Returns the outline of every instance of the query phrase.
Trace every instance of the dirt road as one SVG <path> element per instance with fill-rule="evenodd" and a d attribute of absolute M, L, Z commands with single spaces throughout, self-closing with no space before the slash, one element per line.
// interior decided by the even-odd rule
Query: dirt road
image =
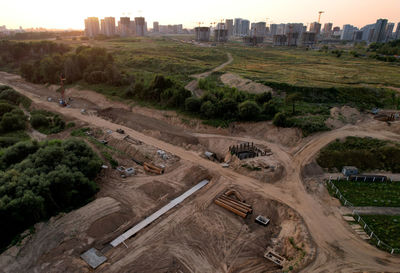
<path fill-rule="evenodd" d="M 211 73 L 221 70 L 228 65 L 233 61 L 233 58 L 231 54 L 229 53 L 227 53 L 228 60 L 224 63 L 217 67 L 209 71 L 204 72 L 200 74 L 195 74 L 190 76 L 194 78 L 196 78 L 189 83 L 184 87 L 188 90 L 192 92 L 192 94 L 196 96 L 196 97 L 200 97 L 203 94 L 204 90 L 201 90 L 199 87 L 198 83 L 199 79 L 202 79 L 207 77 L 212 74 Z"/>
<path fill-rule="evenodd" d="M 303 218 L 317 246 L 316 259 L 302 272 L 339 272 L 374 271 L 399 272 L 400 264 L 400 257 L 391 255 L 378 249 L 364 241 L 356 234 L 342 218 L 339 208 L 323 201 L 305 190 L 301 175 L 302 168 L 311 161 L 317 152 L 327 144 L 337 138 L 348 136 L 367 136 L 385 139 L 400 140 L 399 135 L 380 129 L 375 130 L 373 126 L 365 125 L 347 126 L 337 130 L 318 134 L 304 140 L 297 146 L 291 150 L 285 149 L 279 145 L 267 143 L 286 169 L 286 176 L 277 184 L 267 184 L 237 173 L 229 169 L 224 169 L 220 165 L 202 158 L 196 153 L 151 137 L 127 127 L 115 124 L 96 116 L 81 115 L 80 109 L 61 108 L 55 103 L 51 103 L 32 94 L 30 90 L 17 83 L 9 82 L 4 82 L 30 98 L 37 104 L 52 111 L 58 112 L 66 116 L 81 120 L 99 127 L 115 130 L 120 127 L 133 137 L 147 144 L 152 145 L 176 155 L 187 161 L 200 165 L 205 168 L 214 171 L 234 185 L 238 185 L 252 191 L 256 191 L 265 197 L 279 201 L 295 209 Z M 161 232 L 170 221 L 179 221 L 171 216 L 157 223 L 158 229 L 152 229 L 144 235 L 148 237 L 154 236 Z M 262 142 L 262 140 L 253 139 L 251 137 L 239 138 L 249 141 Z M 198 195 L 195 200 L 203 200 L 207 196 Z M 118 268 L 124 261 L 120 261 L 113 267 Z M 128 263 L 130 259 L 124 259 Z"/>

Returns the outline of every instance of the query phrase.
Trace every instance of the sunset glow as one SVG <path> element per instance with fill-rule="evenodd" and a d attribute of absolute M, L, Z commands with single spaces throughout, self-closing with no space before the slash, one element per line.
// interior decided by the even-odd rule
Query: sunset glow
<path fill-rule="evenodd" d="M 386 18 L 391 22 L 400 22 L 400 0 L 383 0 L 379 1 L 373 0 L 282 0 L 259 0 L 243 1 L 239 0 L 223 1 L 213 1 L 209 0 L 199 1 L 181 1 L 177 0 L 163 1 L 158 0 L 141 2 L 121 0 L 109 1 L 59 1 L 41 0 L 33 1 L 23 0 L 21 1 L 2 1 L 0 12 L 0 25 L 5 25 L 10 28 L 16 28 L 20 26 L 24 28 L 39 27 L 65 29 L 71 28 L 76 29 L 84 29 L 83 20 L 89 16 L 103 17 L 108 16 L 118 17 L 123 16 L 144 16 L 150 24 L 154 21 L 158 21 L 163 24 L 182 24 L 186 27 L 194 27 L 198 21 L 207 25 L 213 22 L 217 22 L 223 19 L 239 17 L 248 19 L 252 21 L 264 21 L 268 18 L 268 23 L 299 22 L 306 24 L 317 20 L 319 10 L 325 11 L 322 17 L 322 22 L 332 22 L 336 25 L 341 26 L 345 24 L 351 24 L 360 27 L 366 24 L 375 22 L 377 18 Z"/>

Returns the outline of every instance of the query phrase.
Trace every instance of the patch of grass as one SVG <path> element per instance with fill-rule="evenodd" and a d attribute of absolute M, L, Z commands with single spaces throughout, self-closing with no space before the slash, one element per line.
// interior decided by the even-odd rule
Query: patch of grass
<path fill-rule="evenodd" d="M 44 134 L 55 134 L 60 132 L 64 130 L 65 128 L 65 121 L 57 114 L 49 111 L 43 110 L 35 110 L 31 112 L 31 117 L 30 121 L 33 128 Z"/>
<path fill-rule="evenodd" d="M 351 181 L 342 180 L 333 182 L 345 198 L 355 206 L 367 206 L 390 207 L 400 207 L 400 182 L 367 182 Z M 329 186 L 328 189 L 331 195 L 335 196 L 335 193 Z"/>
<path fill-rule="evenodd" d="M 261 168 L 259 167 L 251 166 L 247 164 L 244 164 L 240 166 L 243 167 L 251 171 L 261 171 Z"/>
<path fill-rule="evenodd" d="M 119 165 L 118 161 L 115 160 L 108 152 L 104 151 L 101 152 L 101 153 L 105 159 L 109 162 L 112 168 L 114 169 Z"/>
<path fill-rule="evenodd" d="M 362 215 L 363 219 L 367 224 L 374 232 L 378 238 L 387 244 L 394 248 L 400 248 L 400 216 L 376 215 Z"/>
<path fill-rule="evenodd" d="M 74 122 L 70 122 L 66 125 L 66 129 L 74 128 L 76 125 Z"/>

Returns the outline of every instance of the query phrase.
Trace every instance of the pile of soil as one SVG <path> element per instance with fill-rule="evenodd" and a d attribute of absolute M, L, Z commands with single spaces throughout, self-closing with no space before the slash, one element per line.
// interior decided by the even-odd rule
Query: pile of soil
<path fill-rule="evenodd" d="M 273 92 L 272 88 L 260 83 L 255 82 L 251 80 L 243 78 L 235 74 L 231 73 L 226 73 L 221 76 L 221 80 L 225 85 L 236 88 L 241 91 L 245 91 L 249 93 L 258 94 L 266 92 Z"/>
<path fill-rule="evenodd" d="M 111 121 L 114 123 L 120 124 L 141 132 L 145 133 L 154 137 L 175 145 L 179 145 L 190 144 L 195 145 L 199 143 L 198 139 L 185 132 L 180 128 L 174 126 L 153 118 L 132 112 L 124 109 L 118 108 L 107 108 L 98 112 L 98 115 L 101 117 Z"/>
<path fill-rule="evenodd" d="M 355 124 L 363 119 L 363 115 L 356 109 L 348 106 L 344 106 L 342 107 L 334 107 L 330 109 L 330 118 L 325 122 L 326 126 L 332 129 L 335 129 L 340 128 L 347 124 Z"/>

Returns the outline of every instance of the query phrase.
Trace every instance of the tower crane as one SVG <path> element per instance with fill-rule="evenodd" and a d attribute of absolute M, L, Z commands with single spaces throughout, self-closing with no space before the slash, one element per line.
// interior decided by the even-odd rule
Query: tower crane
<path fill-rule="evenodd" d="M 321 15 L 326 12 L 323 11 L 319 11 L 318 23 L 319 23 L 320 25 Z"/>

